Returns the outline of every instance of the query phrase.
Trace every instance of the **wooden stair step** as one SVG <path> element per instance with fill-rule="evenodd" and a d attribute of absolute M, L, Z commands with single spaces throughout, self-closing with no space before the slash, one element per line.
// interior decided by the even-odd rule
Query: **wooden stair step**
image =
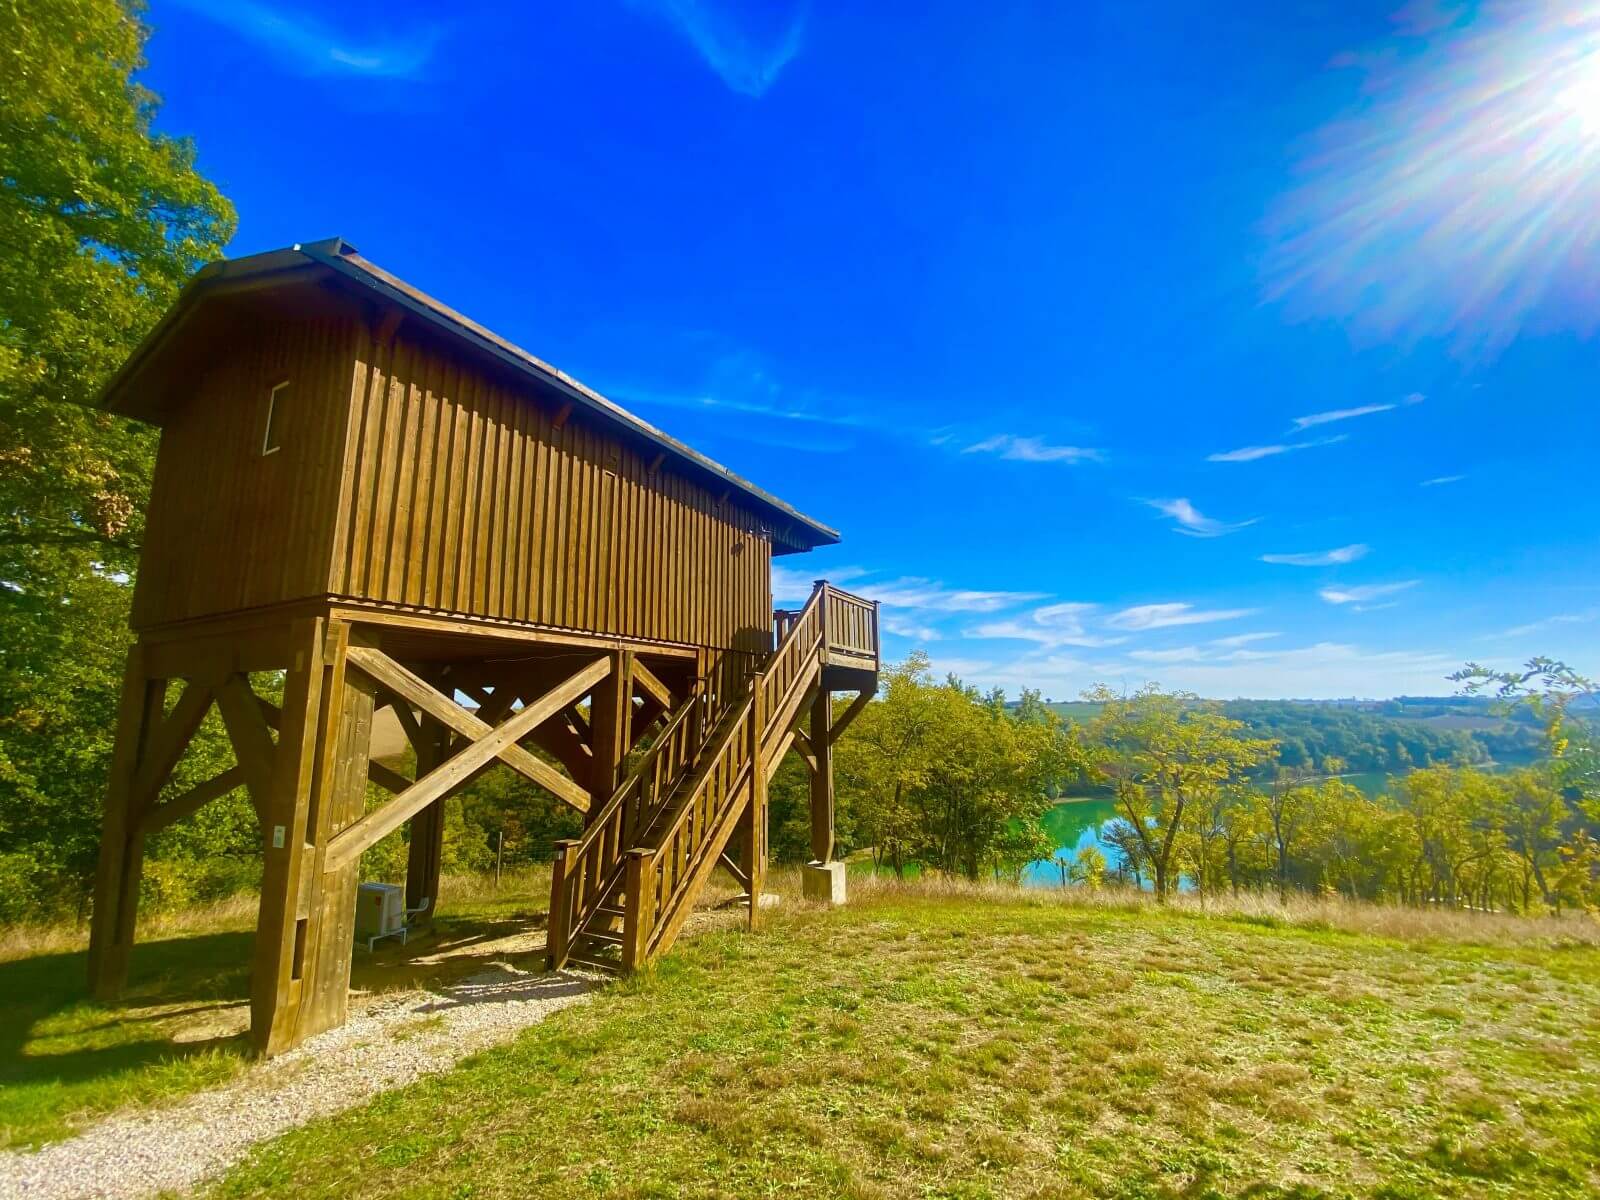
<path fill-rule="evenodd" d="M 622 936 L 620 932 L 584 928 L 579 931 L 576 937 L 577 941 L 588 940 L 612 946 L 620 946 L 622 942 Z"/>
<path fill-rule="evenodd" d="M 596 971 L 602 973 L 616 975 L 621 974 L 621 965 L 619 961 L 605 958 L 588 956 L 570 952 L 567 956 L 567 964 Z"/>

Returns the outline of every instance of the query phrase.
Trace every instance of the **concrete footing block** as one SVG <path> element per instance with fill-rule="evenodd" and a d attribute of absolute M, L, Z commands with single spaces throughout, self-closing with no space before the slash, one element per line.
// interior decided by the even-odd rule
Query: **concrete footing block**
<path fill-rule="evenodd" d="M 826 863 L 809 863 L 802 867 L 802 890 L 805 899 L 835 906 L 846 904 L 847 899 L 846 878 L 846 866 L 843 862 L 835 861 Z"/>

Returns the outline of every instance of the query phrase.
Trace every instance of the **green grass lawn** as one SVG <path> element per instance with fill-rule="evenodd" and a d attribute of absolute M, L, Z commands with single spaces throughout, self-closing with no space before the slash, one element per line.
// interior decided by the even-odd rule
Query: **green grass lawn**
<path fill-rule="evenodd" d="M 758 936 L 713 931 L 686 941 L 651 975 L 622 983 L 454 1070 L 267 1144 L 215 1189 L 224 1197 L 766 1196 L 1311 1197 L 1594 1196 L 1600 1188 L 1600 949 L 1379 937 L 1143 909 L 1096 908 L 1038 899 L 925 895 L 880 885 L 844 910 L 826 915 L 788 903 Z"/>

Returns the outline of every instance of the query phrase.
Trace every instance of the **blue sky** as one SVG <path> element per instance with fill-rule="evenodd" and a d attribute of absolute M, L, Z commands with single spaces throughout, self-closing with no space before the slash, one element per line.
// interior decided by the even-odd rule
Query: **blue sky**
<path fill-rule="evenodd" d="M 195 138 L 201 164 L 239 207 L 238 254 L 332 235 L 842 531 L 843 545 L 778 562 L 778 599 L 794 599 L 819 575 L 881 600 L 892 656 L 919 647 L 972 681 L 1070 698 L 1089 685 L 1158 682 L 1218 696 L 1370 696 L 1448 692 L 1443 676 L 1467 658 L 1506 664 L 1542 652 L 1600 671 L 1600 495 L 1594 487 L 1596 326 L 1600 305 L 1600 18 L 1593 4 L 1150 3 L 970 5 L 601 0 L 575 6 L 151 0 L 148 84 L 164 97 L 161 128 Z"/>

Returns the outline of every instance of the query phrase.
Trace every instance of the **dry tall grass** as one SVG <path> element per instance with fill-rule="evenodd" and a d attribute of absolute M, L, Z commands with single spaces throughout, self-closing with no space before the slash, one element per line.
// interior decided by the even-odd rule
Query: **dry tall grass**
<path fill-rule="evenodd" d="M 1029 887 L 942 877 L 900 881 L 883 875 L 850 878 L 851 900 L 917 898 L 961 902 L 997 901 L 1068 906 L 1094 910 L 1132 912 L 1163 910 L 1188 917 L 1238 920 L 1266 926 L 1346 932 L 1409 941 L 1446 941 L 1473 944 L 1551 948 L 1566 946 L 1600 946 L 1600 917 L 1586 912 L 1542 917 L 1381 904 L 1330 896 L 1293 895 L 1282 901 L 1273 893 L 1251 892 L 1174 896 L 1163 907 L 1149 894 L 1121 886 L 1101 889 Z"/>
<path fill-rule="evenodd" d="M 549 905 L 550 869 L 547 865 L 506 870 L 497 888 L 493 874 L 448 876 L 441 881 L 440 909 L 447 915 L 453 907 L 476 909 L 500 905 L 532 908 L 540 912 Z M 141 914 L 136 937 L 140 941 L 222 932 L 246 931 L 255 926 L 259 904 L 258 892 L 242 892 L 218 902 L 177 910 Z M 88 925 L 66 920 L 62 921 L 0 926 L 0 962 L 48 954 L 82 952 L 88 945 Z"/>
<path fill-rule="evenodd" d="M 1422 909 L 1329 897 L 1292 895 L 1284 902 L 1269 892 L 1205 895 L 1182 894 L 1167 901 L 1166 911 L 1188 917 L 1238 920 L 1266 926 L 1347 932 L 1402 940 L 1527 947 L 1600 946 L 1600 915 L 1575 913 L 1549 918 L 1441 909 Z M 912 899 L 959 903 L 994 902 L 1064 905 L 1081 909 L 1125 912 L 1154 911 L 1159 907 L 1150 895 L 1127 888 L 1044 888 L 936 876 L 902 881 L 888 876 L 852 875 L 848 885 L 853 902 Z M 492 874 L 447 876 L 441 883 L 440 915 L 497 908 L 543 912 L 549 901 L 550 867 L 534 866 L 505 871 L 498 887 Z M 255 923 L 259 899 L 255 893 L 241 893 L 225 900 L 174 912 L 156 913 L 140 920 L 139 941 L 250 929 Z M 87 948 L 88 930 L 69 921 L 0 927 L 0 962 L 55 953 L 80 952 Z M 801 888 L 799 868 L 774 867 L 767 876 L 766 889 L 799 903 Z M 705 898 L 710 905 L 731 900 L 738 889 L 717 875 Z"/>

